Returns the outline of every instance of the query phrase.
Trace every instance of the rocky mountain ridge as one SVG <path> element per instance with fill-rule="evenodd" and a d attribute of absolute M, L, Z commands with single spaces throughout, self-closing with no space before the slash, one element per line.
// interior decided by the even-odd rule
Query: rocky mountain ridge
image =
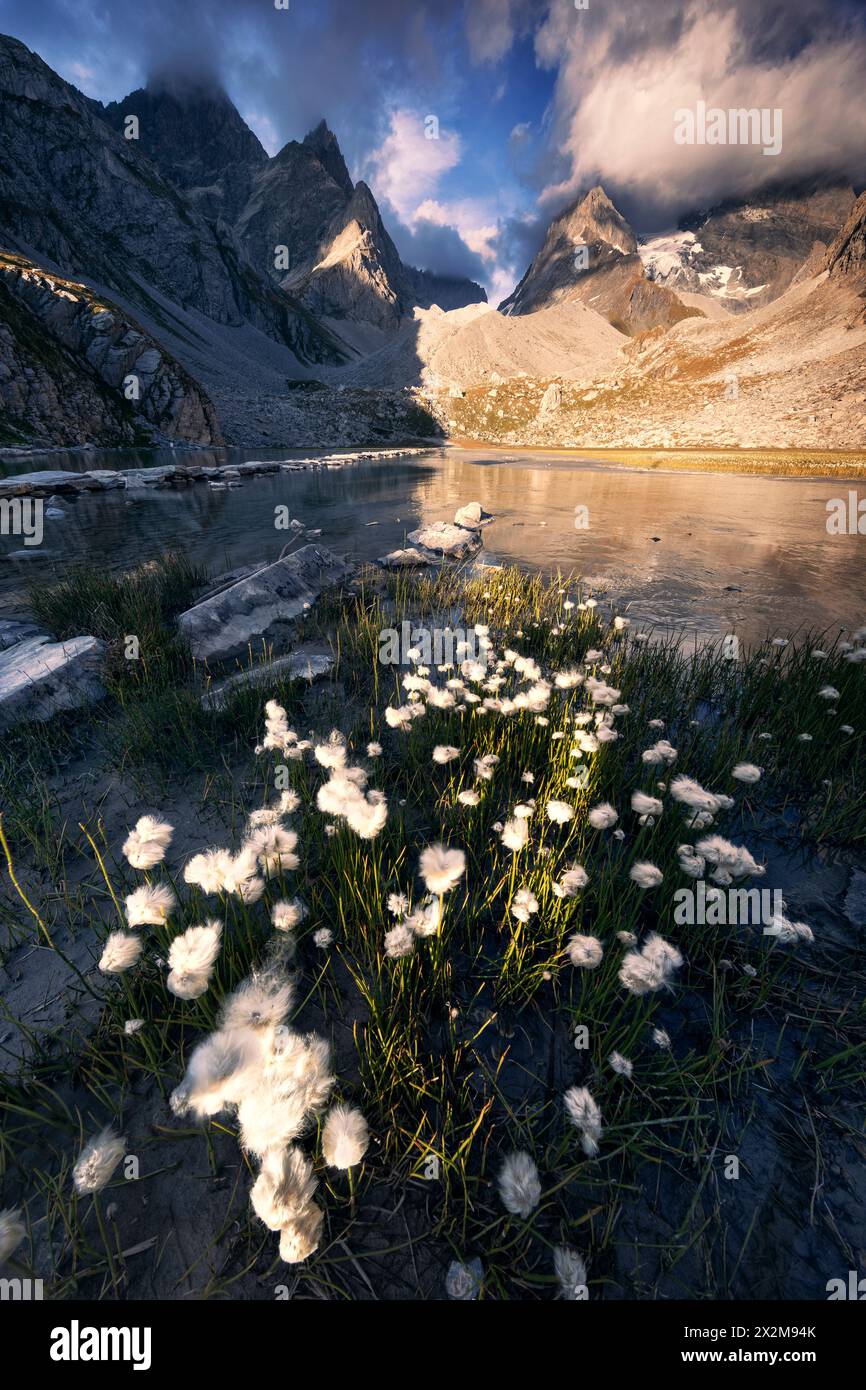
<path fill-rule="evenodd" d="M 676 232 L 646 241 L 639 250 L 649 278 L 678 292 L 684 290 L 712 295 L 733 312 L 757 309 L 779 297 L 810 262 L 813 270 L 848 217 L 855 201 L 854 189 L 846 182 L 811 181 L 797 185 L 770 186 L 747 199 L 731 199 L 712 209 L 685 216 Z"/>
<path fill-rule="evenodd" d="M 584 302 L 627 335 L 660 326 L 668 326 L 699 311 L 686 306 L 670 288 L 653 283 L 645 273 L 634 232 L 600 185 L 593 188 L 551 222 L 544 243 L 513 293 L 498 307 L 507 315 L 526 315 L 575 299 Z"/>

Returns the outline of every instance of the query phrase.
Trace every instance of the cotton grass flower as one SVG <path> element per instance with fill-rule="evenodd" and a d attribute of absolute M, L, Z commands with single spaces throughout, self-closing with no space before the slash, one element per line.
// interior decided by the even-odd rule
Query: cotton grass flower
<path fill-rule="evenodd" d="M 531 916 L 537 913 L 539 905 L 536 896 L 527 888 L 521 888 L 516 893 L 510 906 L 511 915 L 521 922 L 528 923 Z"/>
<path fill-rule="evenodd" d="M 281 932 L 289 932 L 301 923 L 307 917 L 307 908 L 300 899 L 296 898 L 290 901 L 280 900 L 274 904 L 271 914 L 271 920 L 274 927 Z"/>
<path fill-rule="evenodd" d="M 572 1087 L 566 1091 L 563 1098 L 566 1114 L 581 1136 L 581 1143 L 585 1154 L 589 1157 L 594 1157 L 598 1152 L 602 1131 L 602 1118 L 600 1109 L 587 1087 Z"/>
<path fill-rule="evenodd" d="M 134 928 L 144 925 L 164 925 L 170 912 L 176 907 L 176 898 L 172 889 L 165 885 L 150 886 L 143 885 L 125 897 L 125 905 L 127 920 L 130 927 Z"/>
<path fill-rule="evenodd" d="M 630 993 L 638 997 L 672 986 L 673 973 L 683 965 L 683 958 L 676 948 L 656 933 L 650 933 L 641 949 L 629 951 L 624 957 L 619 973 L 620 981 Z"/>
<path fill-rule="evenodd" d="M 388 706 L 385 710 L 385 719 L 389 727 L 407 734 L 411 728 L 413 717 L 412 708 L 408 705 L 396 707 Z"/>
<path fill-rule="evenodd" d="M 280 1230 L 279 1257 L 287 1264 L 301 1263 L 314 1253 L 320 1241 L 324 1217 L 322 1210 L 313 1204 Z"/>
<path fill-rule="evenodd" d="M 437 745 L 434 749 L 432 754 L 433 762 L 440 765 L 445 765 L 452 761 L 460 755 L 460 750 L 454 746 L 446 745 Z"/>
<path fill-rule="evenodd" d="M 170 824 L 150 815 L 145 815 L 138 819 L 135 827 L 129 834 L 123 846 L 123 853 L 132 867 L 142 870 L 148 870 L 161 862 L 172 839 L 173 828 Z"/>
<path fill-rule="evenodd" d="M 559 1298 L 569 1301 L 585 1301 L 588 1297 L 586 1265 L 578 1252 L 571 1247 L 559 1246 L 554 1249 L 553 1260 L 554 1270 L 559 1288 Z"/>
<path fill-rule="evenodd" d="M 704 789 L 696 780 L 685 775 L 678 775 L 670 785 L 670 795 L 674 800 L 691 808 L 698 813 L 704 813 L 712 819 L 721 811 L 732 807 L 734 803 L 732 798 L 719 793 L 712 793 Z"/>
<path fill-rule="evenodd" d="M 554 677 L 554 683 L 557 688 L 563 690 L 575 688 L 582 683 L 584 678 L 582 673 L 574 668 L 572 668 L 556 673 Z"/>
<path fill-rule="evenodd" d="M 140 937 L 123 931 L 116 931 L 109 934 L 105 942 L 98 967 L 103 973 L 114 974 L 123 973 L 136 964 L 142 952 L 143 944 Z"/>
<path fill-rule="evenodd" d="M 757 863 L 746 847 L 736 846 L 719 835 L 712 835 L 699 840 L 696 845 L 696 851 L 709 862 L 717 866 L 713 876 L 717 882 L 724 883 L 747 876 L 762 876 L 765 872 L 765 868 Z"/>
<path fill-rule="evenodd" d="M 618 1074 L 630 1079 L 633 1073 L 633 1063 L 627 1058 L 617 1051 L 613 1051 L 608 1058 L 608 1062 L 612 1070 Z"/>
<path fill-rule="evenodd" d="M 347 747 L 345 737 L 336 729 L 331 731 L 327 740 L 315 745 L 313 750 L 315 759 L 322 766 L 330 770 L 344 767 L 347 760 Z"/>
<path fill-rule="evenodd" d="M 322 1138 L 323 1155 L 328 1166 L 343 1170 L 356 1166 L 363 1158 L 369 1144 L 369 1129 L 365 1118 L 360 1110 L 343 1105 L 336 1105 L 329 1111 L 324 1124 Z"/>
<path fill-rule="evenodd" d="M 206 992 L 219 953 L 222 927 L 218 921 L 212 920 L 201 926 L 193 926 L 173 939 L 169 950 L 168 961 L 170 971 L 166 982 L 168 990 L 179 998 L 189 1000 L 197 998 Z"/>
<path fill-rule="evenodd" d="M 256 845 L 248 841 L 238 854 L 232 857 L 224 876 L 222 891 L 239 897 L 244 903 L 251 904 L 259 900 L 264 891 L 264 879 L 258 875 L 258 850 Z"/>
<path fill-rule="evenodd" d="M 375 839 L 384 827 L 388 813 L 387 800 L 382 792 L 374 790 L 365 793 L 366 775 L 363 768 L 339 768 L 331 773 L 329 780 L 319 788 L 315 802 L 319 810 L 344 820 L 358 837 L 365 840 Z"/>
<path fill-rule="evenodd" d="M 811 944 L 814 940 L 814 935 L 811 928 L 807 924 L 800 922 L 792 922 L 781 911 L 773 915 L 770 921 L 764 928 L 764 935 L 775 937 L 781 944 L 792 945 L 804 941 Z"/>
<path fill-rule="evenodd" d="M 638 790 L 632 794 L 631 803 L 632 809 L 642 817 L 658 818 L 663 812 L 663 803 L 658 799 Z"/>
<path fill-rule="evenodd" d="M 412 954 L 415 948 L 415 936 L 411 928 L 403 923 L 398 923 L 385 934 L 384 943 L 386 956 L 392 959 L 400 959 Z"/>
<path fill-rule="evenodd" d="M 677 751 L 668 740 L 661 739 L 650 748 L 643 751 L 642 760 L 645 764 L 652 765 L 670 764 L 674 762 L 678 755 Z"/>
<path fill-rule="evenodd" d="M 486 754 L 474 760 L 474 772 L 477 779 L 485 781 L 491 781 L 495 770 L 499 762 L 499 757 L 494 754 Z"/>
<path fill-rule="evenodd" d="M 641 890 L 647 890 L 658 886 L 663 881 L 663 873 L 659 868 L 648 861 L 639 861 L 631 866 L 629 873 L 630 879 L 637 884 Z"/>
<path fill-rule="evenodd" d="M 555 824 L 565 824 L 572 820 L 574 816 L 574 809 L 567 803 L 560 800 L 553 799 L 548 801 L 545 808 L 548 819 Z"/>
<path fill-rule="evenodd" d="M 585 869 L 580 865 L 574 865 L 562 873 L 559 880 L 552 885 L 554 895 L 560 898 L 574 898 L 589 881 L 589 877 Z"/>
<path fill-rule="evenodd" d="M 318 1185 L 313 1172 L 312 1164 L 299 1148 L 292 1146 L 280 1151 L 272 1151 L 265 1155 L 260 1172 L 251 1190 L 251 1203 L 256 1214 L 270 1230 L 277 1231 L 302 1215 L 309 1208 Z"/>
<path fill-rule="evenodd" d="M 600 965 L 603 958 L 603 950 L 601 942 L 595 937 L 582 934 L 574 934 L 566 944 L 566 949 L 569 960 L 574 967 L 591 970 L 595 969 Z"/>
<path fill-rule="evenodd" d="M 298 869 L 300 861 L 296 851 L 298 837 L 296 833 L 281 826 L 263 826 L 254 831 L 244 847 L 257 861 L 267 876 L 273 876 L 281 872 Z"/>
<path fill-rule="evenodd" d="M 107 1184 L 118 1165 L 122 1160 L 126 1151 L 126 1141 L 111 1128 L 106 1127 L 85 1145 L 73 1168 L 72 1177 L 75 1189 L 80 1195 L 94 1194 L 102 1190 Z"/>
<path fill-rule="evenodd" d="M 661 1049 L 668 1049 L 671 1045 L 671 1040 L 667 1031 L 656 1026 L 652 1031 L 652 1041 Z"/>
<path fill-rule="evenodd" d="M 6 1209 L 0 1212 L 0 1267 L 4 1264 L 25 1238 L 26 1230 L 21 1209 Z"/>
<path fill-rule="evenodd" d="M 527 845 L 529 837 L 529 829 L 528 820 L 514 817 L 505 822 L 500 833 L 501 843 L 514 853 L 518 853 Z"/>
<path fill-rule="evenodd" d="M 425 938 L 436 934 L 441 924 L 441 898 L 431 896 L 406 918 L 403 924 L 410 929 L 417 937 Z"/>
<path fill-rule="evenodd" d="M 186 883 L 198 887 L 208 895 L 224 892 L 226 878 L 231 871 L 232 863 L 232 856 L 229 851 L 222 849 L 212 849 L 193 856 L 184 868 L 183 876 Z"/>
<path fill-rule="evenodd" d="M 479 793 L 471 789 L 467 789 L 458 793 L 457 800 L 462 806 L 472 807 L 476 806 L 480 803 L 481 797 Z"/>
<path fill-rule="evenodd" d="M 517 1151 L 507 1156 L 503 1161 L 498 1178 L 498 1190 L 503 1204 L 509 1213 L 527 1219 L 538 1205 L 541 1198 L 541 1185 L 537 1167 L 531 1156 L 524 1151 Z"/>
<path fill-rule="evenodd" d="M 607 829 L 615 825 L 618 819 L 618 813 L 610 803 L 604 802 L 598 804 L 589 811 L 588 818 L 590 825 L 596 829 Z"/>
<path fill-rule="evenodd" d="M 265 1154 L 260 1173 L 252 1190 L 251 1199 L 255 1212 L 271 1230 L 280 1232 L 279 1256 L 286 1263 L 298 1263 L 308 1258 L 318 1246 L 323 1222 L 323 1213 L 312 1200 L 317 1185 L 308 1159 L 295 1147 Z"/>
<path fill-rule="evenodd" d="M 736 780 L 748 784 L 752 784 L 756 783 L 760 780 L 762 773 L 762 769 L 754 764 L 746 762 L 736 764 L 732 771 L 731 776 Z"/>
<path fill-rule="evenodd" d="M 334 938 L 334 933 L 328 928 L 324 927 L 316 930 L 313 934 L 313 942 L 316 947 L 321 950 L 326 950 L 333 944 Z"/>
<path fill-rule="evenodd" d="M 465 855 L 462 850 L 452 849 L 440 844 L 433 844 L 422 851 L 419 860 L 419 874 L 424 880 L 428 892 L 439 895 L 449 892 L 455 887 L 465 873 L 466 863 Z"/>
<path fill-rule="evenodd" d="M 368 757 L 372 759 L 376 759 L 382 756 L 383 749 L 381 744 L 375 741 L 372 741 L 367 744 L 366 751 Z"/>
<path fill-rule="evenodd" d="M 679 866 L 682 872 L 691 878 L 696 880 L 703 877 L 706 862 L 703 856 L 697 854 L 693 846 L 689 844 L 681 844 L 677 850 Z"/>

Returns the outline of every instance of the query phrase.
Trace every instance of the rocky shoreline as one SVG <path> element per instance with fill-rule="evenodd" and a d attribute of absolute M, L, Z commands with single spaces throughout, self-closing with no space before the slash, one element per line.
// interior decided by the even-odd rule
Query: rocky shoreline
<path fill-rule="evenodd" d="M 253 460 L 238 464 L 205 465 L 188 462 L 122 470 L 95 469 L 78 472 L 66 470 L 37 470 L 0 479 L 0 498 L 25 497 L 43 498 L 87 492 L 128 491 L 151 487 L 180 487 L 197 482 L 206 482 L 215 487 L 226 486 L 255 474 L 331 469 L 349 467 L 363 461 L 378 461 L 400 457 L 416 456 L 428 452 L 427 448 L 416 446 L 376 450 L 353 451 L 318 457 L 277 460 Z"/>

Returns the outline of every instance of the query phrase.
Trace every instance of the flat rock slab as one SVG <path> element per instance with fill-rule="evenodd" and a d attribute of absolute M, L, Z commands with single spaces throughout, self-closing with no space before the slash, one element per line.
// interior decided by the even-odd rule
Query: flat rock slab
<path fill-rule="evenodd" d="M 257 649 L 262 641 L 270 647 L 289 641 L 295 623 L 327 589 L 345 581 L 351 572 L 345 562 L 324 547 L 310 544 L 291 555 L 263 568 L 197 604 L 179 616 L 178 626 L 196 660 L 217 663 L 248 655 L 251 646 Z"/>
<path fill-rule="evenodd" d="M 429 551 L 455 559 L 462 559 L 476 554 L 482 544 L 480 535 L 476 532 L 449 522 L 437 522 L 409 533 L 407 539 L 413 544 Z"/>
<path fill-rule="evenodd" d="M 224 707 L 232 695 L 239 689 L 273 686 L 276 681 L 305 680 L 311 683 L 330 674 L 335 664 L 332 654 L 319 648 L 300 647 L 290 654 L 242 671 L 211 687 L 202 697 L 201 703 L 204 709 L 218 710 Z"/>
<path fill-rule="evenodd" d="M 434 558 L 429 552 L 425 553 L 414 547 L 402 549 L 397 549 L 384 556 L 380 557 L 378 563 L 388 569 L 397 569 L 427 566 L 434 562 Z"/>
<path fill-rule="evenodd" d="M 106 644 L 92 636 L 80 636 L 56 643 L 44 636 L 34 636 L 17 643 L 0 654 L 0 730 L 22 720 L 44 721 L 61 711 L 79 708 L 104 698 L 105 690 L 100 679 Z"/>

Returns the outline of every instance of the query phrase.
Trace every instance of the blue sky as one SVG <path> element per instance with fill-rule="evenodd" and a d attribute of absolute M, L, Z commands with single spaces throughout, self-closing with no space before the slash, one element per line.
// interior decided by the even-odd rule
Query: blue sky
<path fill-rule="evenodd" d="M 670 228 L 680 214 L 729 194 L 748 192 L 771 177 L 794 178 L 829 169 L 863 184 L 866 158 L 866 7 L 855 0 L 589 0 L 586 11 L 567 0 L 288 0 L 288 10 L 261 0 L 0 0 L 0 29 L 24 41 L 68 80 L 101 101 L 117 100 L 155 75 L 191 74 L 217 77 L 271 153 L 325 117 L 338 137 L 353 175 L 369 181 L 402 254 L 419 265 L 482 279 L 496 303 L 522 273 L 550 217 L 598 180 L 640 232 Z M 754 149 L 685 149 L 672 141 L 673 112 L 700 99 L 722 106 L 780 106 L 784 115 L 783 152 L 771 161 Z M 438 120 L 438 139 L 428 139 L 430 116 Z"/>

